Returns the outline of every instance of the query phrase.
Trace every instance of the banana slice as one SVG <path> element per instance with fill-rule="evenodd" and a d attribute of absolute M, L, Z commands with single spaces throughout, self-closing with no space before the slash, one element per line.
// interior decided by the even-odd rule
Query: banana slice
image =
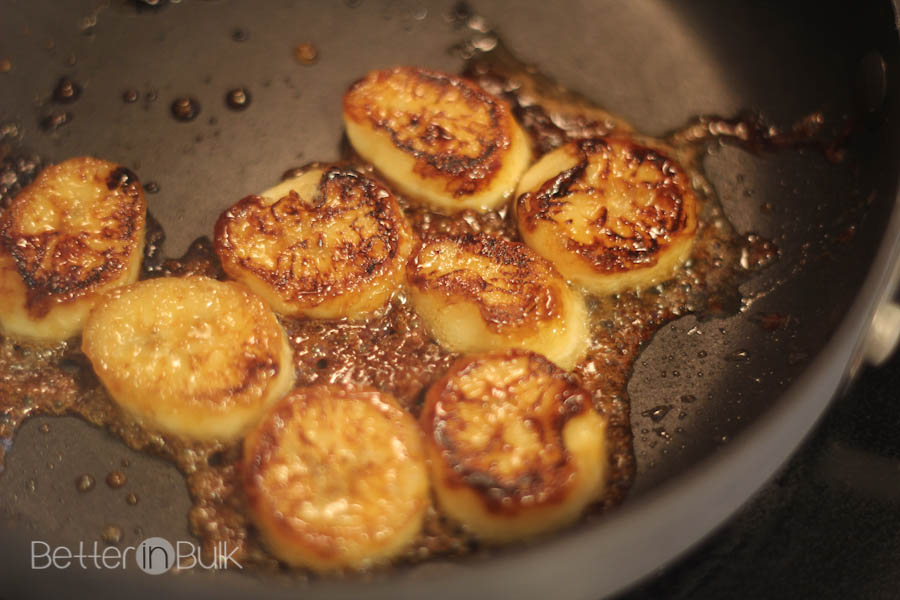
<path fill-rule="evenodd" d="M 484 211 L 496 208 L 512 195 L 518 180 L 531 160 L 530 142 L 504 102 L 467 80 L 446 74 L 413 67 L 397 67 L 389 70 L 373 71 L 352 85 L 344 97 L 344 121 L 349 141 L 362 158 L 371 163 L 403 194 L 418 199 L 446 212 L 468 209 Z"/>
<path fill-rule="evenodd" d="M 297 389 L 280 401 L 245 439 L 242 477 L 251 516 L 270 550 L 283 562 L 321 572 L 345 569 L 359 569 L 387 561 L 407 547 L 419 533 L 430 499 L 421 433 L 415 420 L 398 406 L 392 397 L 373 390 L 334 385 L 320 385 Z"/>
<path fill-rule="evenodd" d="M 132 172 L 111 162 L 89 157 L 81 157 L 67 160 L 42 171 L 35 180 L 15 197 L 0 218 L 0 328 L 6 335 L 47 341 L 64 339 L 79 334 L 91 308 L 103 291 L 136 281 L 140 270 L 145 232 L 146 204 L 142 187 Z"/>
<path fill-rule="evenodd" d="M 466 353 L 511 348 L 525 348 L 540 352 L 564 369 L 570 370 L 586 351 L 588 342 L 587 312 L 582 296 L 570 288 L 552 265 L 523 244 L 481 234 L 435 240 L 425 244 L 414 253 L 407 266 L 407 277 L 413 306 L 433 335 L 441 344 L 453 351 Z"/>
<path fill-rule="evenodd" d="M 215 247 L 227 275 L 242 282 L 268 301 L 278 313 L 315 318 L 363 317 L 383 306 L 402 283 L 404 266 L 413 246 L 412 233 L 394 197 L 383 185 L 348 168 L 313 165 L 304 173 L 257 196 L 248 196 L 220 215 L 215 228 Z"/>
<path fill-rule="evenodd" d="M 607 470 L 606 420 L 593 409 L 590 394 L 574 382 L 572 378 L 539 355 L 517 350 L 462 358 L 428 390 L 421 418 L 432 484 L 441 509 L 486 541 L 497 543 L 513 541 L 556 529 L 576 520 L 586 507 L 599 498 L 605 486 Z"/>
<path fill-rule="evenodd" d="M 623 137 L 609 137 L 572 142 L 542 157 L 523 177 L 518 188 L 515 208 L 518 227 L 525 242 L 543 256 L 554 263 L 565 277 L 597 295 L 613 294 L 630 288 L 645 288 L 670 278 L 677 267 L 688 257 L 697 225 L 697 201 L 688 176 L 680 165 L 656 144 Z"/>
<path fill-rule="evenodd" d="M 119 406 L 143 424 L 157 430 L 193 439 L 230 441 L 241 437 L 261 416 L 267 407 L 290 390 L 294 375 L 291 351 L 285 334 L 271 309 L 258 297 L 239 284 L 194 276 L 183 278 L 164 278 L 147 280 L 108 292 L 92 312 L 84 328 L 82 348 L 102 383 Z"/>

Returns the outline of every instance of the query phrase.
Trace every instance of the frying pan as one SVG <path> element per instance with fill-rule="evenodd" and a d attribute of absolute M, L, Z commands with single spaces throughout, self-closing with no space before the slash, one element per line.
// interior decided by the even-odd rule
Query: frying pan
<path fill-rule="evenodd" d="M 741 285 L 745 308 L 725 317 L 686 316 L 662 328 L 638 358 L 629 385 L 638 473 L 629 497 L 621 508 L 536 543 L 455 562 L 439 561 L 358 580 L 301 582 L 229 572 L 150 576 L 138 571 L 30 570 L 28 556 L 32 539 L 69 547 L 98 540 L 105 524 L 120 524 L 127 545 L 151 535 L 189 541 L 185 512 L 190 507 L 180 475 L 164 462 L 131 451 L 105 433 L 72 418 L 35 418 L 20 429 L 0 483 L 4 543 L 0 549 L 0 595 L 7 597 L 91 596 L 344 597 L 400 598 L 477 596 L 597 598 L 625 588 L 690 547 L 722 522 L 777 470 L 825 411 L 831 398 L 861 365 L 872 314 L 896 286 L 900 223 L 897 198 L 900 109 L 896 77 L 899 57 L 895 7 L 891 2 L 845 3 L 801 2 L 527 2 L 472 0 L 472 10 L 497 28 L 512 51 L 652 135 L 662 135 L 701 114 L 732 115 L 751 108 L 783 128 L 814 111 L 822 111 L 830 128 L 852 122 L 844 160 L 834 165 L 813 148 L 752 152 L 727 144 L 714 144 L 703 165 L 736 231 L 776 240 L 779 260 Z M 337 159 L 341 134 L 339 100 L 348 83 L 370 69 L 408 63 L 457 72 L 462 62 L 446 49 L 474 32 L 447 22 L 453 3 L 395 0 L 330 3 L 221 0 L 168 2 L 155 9 L 124 0 L 53 2 L 1 1 L 0 6 L 0 60 L 9 59 L 11 70 L 0 73 L 0 124 L 16 125 L 16 145 L 51 161 L 90 153 L 125 164 L 161 189 L 148 197 L 150 209 L 167 231 L 166 255 L 179 255 L 194 237 L 209 232 L 218 213 L 241 196 L 270 186 L 288 168 L 313 160 Z M 67 125 L 49 133 L 38 126 L 52 109 L 49 94 L 61 75 L 70 76 L 84 88 Z M 185 93 L 200 101 L 201 115 L 186 124 L 170 118 L 169 103 Z M 240 84 L 251 90 L 252 104 L 242 113 L 226 109 L 225 93 Z M 316 44 L 320 60 L 310 67 L 297 63 L 292 49 L 302 41 Z M 120 467 L 127 475 L 128 485 L 115 491 L 102 484 L 104 474 Z M 73 482 L 82 472 L 96 475 L 97 490 L 79 495 Z M 772 314 L 788 317 L 775 332 L 759 325 Z M 122 102 L 126 89 L 139 91 L 137 103 Z M 676 407 L 658 422 L 654 406 Z M 135 507 L 124 503 L 126 491 L 142 498 Z"/>

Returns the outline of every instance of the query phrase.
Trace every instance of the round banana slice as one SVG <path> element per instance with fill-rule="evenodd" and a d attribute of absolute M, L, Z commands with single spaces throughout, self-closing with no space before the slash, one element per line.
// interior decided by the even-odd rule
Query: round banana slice
<path fill-rule="evenodd" d="M 294 376 L 291 352 L 286 336 L 274 314 L 264 301 L 239 284 L 194 276 L 184 278 L 164 278 L 147 280 L 108 292 L 93 310 L 84 328 L 82 348 L 107 391 L 123 410 L 150 428 L 192 439 L 230 441 L 241 437 L 254 425 L 268 406 L 290 390 Z"/>
<path fill-rule="evenodd" d="M 441 509 L 487 542 L 502 543 L 521 539 L 559 528 L 577 519 L 589 504 L 598 499 L 605 487 L 607 472 L 606 420 L 593 409 L 590 394 L 574 382 L 572 378 L 539 355 L 515 350 L 462 358 L 428 390 L 421 418 L 432 484 Z"/>
<path fill-rule="evenodd" d="M 138 276 L 143 255 L 146 211 L 144 192 L 134 173 L 109 161 L 88 157 L 68 159 L 42 171 L 35 180 L 15 197 L 0 218 L 0 330 L 10 336 L 40 340 L 61 340 L 78 334 L 100 293 L 114 287 L 134 282 Z"/>
<path fill-rule="evenodd" d="M 392 396 L 372 390 L 333 385 L 320 385 L 296 389 L 270 411 L 244 441 L 243 484 L 251 515 L 271 553 L 286 563 L 322 572 L 345 569 L 360 569 L 384 562 L 405 549 L 417 536 L 430 503 L 428 479 L 420 430 L 413 417 L 398 407 Z"/>
<path fill-rule="evenodd" d="M 418 199 L 446 212 L 468 209 L 484 211 L 496 208 L 511 196 L 518 180 L 531 160 L 530 142 L 504 102 L 467 80 L 446 74 L 413 67 L 397 67 L 389 70 L 373 71 L 352 85 L 344 97 L 343 116 L 349 142 L 362 158 L 371 163 L 403 194 Z"/>
<path fill-rule="evenodd" d="M 404 266 L 413 246 L 413 235 L 393 195 L 381 184 L 350 169 L 336 166 L 325 167 L 314 165 L 301 174 L 257 196 L 247 196 L 220 216 L 215 227 L 215 247 L 227 275 L 245 284 L 268 301 L 278 313 L 315 318 L 361 318 L 383 306 L 402 283 Z"/>
<path fill-rule="evenodd" d="M 582 296 L 570 288 L 552 265 L 523 244 L 488 235 L 481 234 L 435 240 L 422 245 L 412 256 L 407 266 L 407 277 L 413 306 L 435 338 L 451 351 L 467 353 L 512 348 L 525 348 L 539 352 L 564 369 L 571 370 L 586 351 L 589 339 L 586 308 Z"/>
<path fill-rule="evenodd" d="M 631 138 L 608 137 L 572 142 L 542 157 L 523 177 L 518 188 L 515 209 L 519 231 L 527 244 L 556 265 L 564 276 L 594 294 L 601 295 L 616 293 L 629 288 L 645 288 L 670 278 L 677 267 L 688 257 L 697 225 L 697 201 L 687 174 L 662 148 L 641 143 Z"/>

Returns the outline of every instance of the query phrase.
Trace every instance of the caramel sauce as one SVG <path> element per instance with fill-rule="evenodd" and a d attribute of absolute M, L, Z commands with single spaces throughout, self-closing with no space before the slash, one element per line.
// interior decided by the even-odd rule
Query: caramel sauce
<path fill-rule="evenodd" d="M 605 495 L 587 515 L 588 520 L 622 503 L 636 472 L 626 386 L 635 360 L 646 341 L 664 324 L 685 314 L 715 315 L 736 312 L 740 305 L 738 285 L 759 261 L 741 262 L 751 251 L 732 228 L 698 166 L 699 151 L 718 134 L 741 138 L 740 123 L 720 119 L 721 127 L 711 127 L 712 120 L 694 122 L 665 141 L 673 147 L 691 179 L 700 200 L 699 223 L 691 257 L 673 279 L 641 293 L 628 292 L 609 297 L 587 299 L 591 315 L 591 348 L 572 373 L 590 394 L 595 408 L 609 419 L 610 479 Z M 240 444 L 193 442 L 147 430 L 124 417 L 96 378 L 76 338 L 50 346 L 38 346 L 0 337 L 0 461 L 10 446 L 17 427 L 32 415 L 76 415 L 119 436 L 129 447 L 158 455 L 172 462 L 185 476 L 193 505 L 189 516 L 191 528 L 209 554 L 218 542 L 226 541 L 241 565 L 279 571 L 281 565 L 265 551 L 248 519 L 239 482 Z M 366 384 L 393 394 L 405 409 L 418 418 L 427 387 L 447 371 L 458 355 L 445 350 L 429 336 L 402 291 L 378 314 L 363 322 L 281 319 L 293 348 L 297 386 L 326 382 Z M 541 155 L 571 140 L 632 131 L 630 126 L 518 61 L 496 40 L 487 51 L 472 52 L 464 74 L 508 101 L 533 141 L 536 154 Z M 451 217 L 434 213 L 397 195 L 413 229 L 422 240 L 440 235 L 485 232 L 513 240 L 520 239 L 507 208 L 485 213 L 466 212 Z M 222 279 L 224 274 L 208 237 L 199 237 L 182 257 L 164 258 L 160 252 L 165 234 L 149 214 L 142 278 L 201 274 Z M 479 550 L 479 543 L 431 508 L 419 539 L 396 563 L 415 563 L 434 557 L 461 556 Z M 36 170 L 19 169 L 16 185 L 9 185 L 7 198 L 0 194 L 0 210 Z M 348 148 L 344 159 L 363 171 L 372 172 Z M 3 154 L 5 167 L 16 163 Z"/>

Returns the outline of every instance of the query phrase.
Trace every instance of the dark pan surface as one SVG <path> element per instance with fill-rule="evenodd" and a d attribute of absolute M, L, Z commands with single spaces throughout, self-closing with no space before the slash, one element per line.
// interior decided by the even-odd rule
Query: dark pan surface
<path fill-rule="evenodd" d="M 815 149 L 752 154 L 731 145 L 715 147 L 705 160 L 705 169 L 737 231 L 775 240 L 782 254 L 776 263 L 741 286 L 747 309 L 725 318 L 685 317 L 662 328 L 637 361 L 629 387 L 639 472 L 630 499 L 619 513 L 529 548 L 461 566 L 427 565 L 402 582 L 380 580 L 361 589 L 352 584 L 304 588 L 304 596 L 374 594 L 390 598 L 427 591 L 432 596 L 520 592 L 542 598 L 550 592 L 590 598 L 619 589 L 703 535 L 768 477 L 815 422 L 841 378 L 886 263 L 873 260 L 894 212 L 898 159 L 897 44 L 891 5 L 873 2 L 855 10 L 820 3 L 660 2 L 533 3 L 472 1 L 472 8 L 497 28 L 514 52 L 654 136 L 678 128 L 699 114 L 731 115 L 754 108 L 783 128 L 818 110 L 834 130 L 849 117 L 856 123 L 845 161 L 832 165 Z M 371 68 L 411 63 L 457 72 L 463 63 L 446 49 L 475 32 L 448 23 L 453 4 L 398 1 L 342 3 L 187 1 L 145 11 L 123 0 L 47 3 L 4 0 L 0 5 L 0 60 L 8 58 L 13 70 L 0 74 L 0 125 L 13 122 L 22 136 L 16 144 L 51 161 L 90 153 L 123 163 L 161 188 L 147 202 L 167 232 L 166 255 L 179 255 L 196 236 L 209 233 L 220 211 L 242 196 L 272 185 L 286 169 L 311 161 L 337 159 L 341 132 L 339 99 L 348 83 Z M 38 418 L 26 424 L 17 436 L 0 483 L 0 509 L 6 520 L 0 579 L 20 596 L 43 596 L 72 584 L 106 597 L 120 586 L 142 589 L 149 581 L 141 572 L 28 571 L 28 543 L 33 539 L 72 546 L 97 540 L 108 523 L 123 527 L 123 544 L 135 544 L 149 535 L 186 540 L 188 498 L 180 475 L 166 463 L 131 451 L 112 437 L 77 420 Z M 266 588 L 287 593 L 280 582 L 196 573 L 151 580 L 181 595 L 211 588 L 237 596 Z M 80 99 L 66 108 L 49 103 L 50 92 L 62 74 L 84 86 Z M 172 101 L 185 93 L 199 99 L 202 113 L 188 124 L 175 121 L 168 110 Z M 254 95 L 247 111 L 229 112 L 224 101 L 226 91 L 242 84 Z M 73 112 L 72 122 L 49 134 L 37 125 L 49 112 L 62 109 Z M 300 42 L 314 42 L 321 53 L 315 66 L 299 65 L 292 50 Z M 128 474 L 127 486 L 112 491 L 101 480 L 115 468 Z M 79 495 L 73 482 L 84 472 L 97 478 L 97 490 Z M 131 87 L 141 93 L 137 103 L 124 103 L 121 94 Z M 886 65 L 886 99 L 879 92 L 881 58 Z M 771 314 L 789 317 L 772 331 Z M 124 500 L 131 491 L 142 499 L 135 507 Z M 869 288 L 850 312 L 868 274 Z M 246 41 L 234 41 L 236 28 L 246 33 Z M 662 418 L 653 408 L 672 405 Z"/>

